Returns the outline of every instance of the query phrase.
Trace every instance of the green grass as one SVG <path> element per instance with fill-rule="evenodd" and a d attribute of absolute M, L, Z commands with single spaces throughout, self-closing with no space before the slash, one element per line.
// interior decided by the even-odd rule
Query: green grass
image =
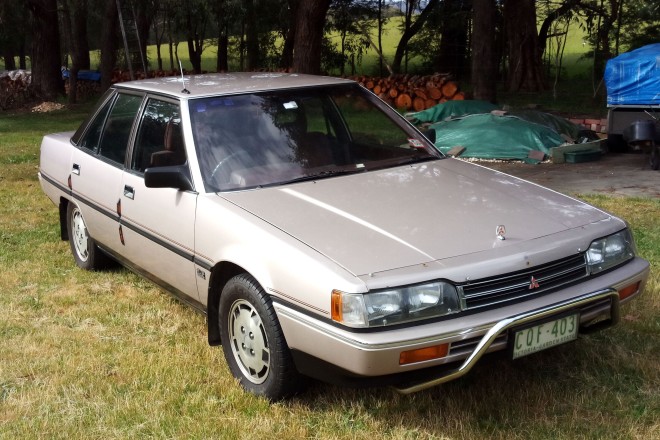
<path fill-rule="evenodd" d="M 660 439 L 660 200 L 581 196 L 586 200 L 628 219 L 633 229 L 640 253 L 651 261 L 654 270 L 645 295 L 622 308 L 622 321 L 616 328 L 582 338 L 576 343 L 511 362 L 501 354 L 484 359 L 465 378 L 410 396 L 400 396 L 388 389 L 349 389 L 313 382 L 306 393 L 290 401 L 272 404 L 243 392 L 228 371 L 220 349 L 207 346 L 204 317 L 181 305 L 150 283 L 123 269 L 103 272 L 86 272 L 76 268 L 67 243 L 59 240 L 57 210 L 41 191 L 36 178 L 38 147 L 43 133 L 75 129 L 86 113 L 82 109 L 45 115 L 0 114 L 0 381 L 0 439 L 179 438 L 232 438 L 469 439 Z"/>

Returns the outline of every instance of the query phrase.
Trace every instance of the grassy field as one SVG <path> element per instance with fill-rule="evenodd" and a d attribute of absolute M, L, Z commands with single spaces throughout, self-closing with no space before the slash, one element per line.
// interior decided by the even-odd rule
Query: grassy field
<path fill-rule="evenodd" d="M 273 404 L 245 393 L 231 377 L 220 350 L 206 345 L 205 318 L 180 304 L 148 282 L 123 269 L 90 273 L 76 268 L 67 243 L 59 240 L 57 210 L 41 191 L 37 179 L 39 141 L 44 133 L 76 129 L 87 108 L 44 114 L 0 114 L 0 344 L 0 439 L 19 439 L 232 438 L 469 439 L 641 439 L 660 438 L 660 200 L 583 196 L 586 200 L 627 218 L 634 230 L 640 253 L 652 262 L 653 272 L 646 294 L 624 308 L 619 327 L 580 339 L 576 343 L 511 362 L 499 354 L 483 360 L 467 377 L 411 396 L 401 396 L 388 389 L 349 389 L 313 382 L 306 393 L 290 401 Z"/>

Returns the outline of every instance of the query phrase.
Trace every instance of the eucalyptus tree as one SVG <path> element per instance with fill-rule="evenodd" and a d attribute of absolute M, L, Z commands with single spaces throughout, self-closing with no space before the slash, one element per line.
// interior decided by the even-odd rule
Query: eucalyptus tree
<path fill-rule="evenodd" d="M 26 52 L 27 30 L 27 12 L 25 0 L 17 0 L 10 3 L 9 1 L 0 1 L 0 56 L 4 59 L 5 70 L 15 70 L 18 66 L 22 69 L 26 69 Z M 19 57 L 19 65 L 16 64 L 15 57 Z"/>
<path fill-rule="evenodd" d="M 87 33 L 88 15 L 88 0 L 61 0 L 62 6 L 62 16 L 65 38 L 68 48 L 68 52 L 71 58 L 71 66 L 69 70 L 69 90 L 68 99 L 70 103 L 75 103 L 77 96 L 77 80 L 79 71 L 85 69 L 90 69 L 90 50 Z"/>
<path fill-rule="evenodd" d="M 300 0 L 297 10 L 296 21 L 296 31 L 294 43 L 294 52 L 292 70 L 299 73 L 304 73 L 317 74 L 321 73 L 321 52 L 323 37 L 323 31 L 327 13 L 330 5 L 330 0 Z"/>
<path fill-rule="evenodd" d="M 34 94 L 42 99 L 52 100 L 63 93 L 63 84 L 61 80 L 60 64 L 60 39 L 57 0 L 26 0 L 26 5 L 31 17 L 32 46 L 31 55 L 32 79 L 31 88 Z"/>
<path fill-rule="evenodd" d="M 422 8 L 420 0 L 406 0 L 406 11 L 404 28 L 398 44 L 396 50 L 392 63 L 392 70 L 396 73 L 401 72 L 401 65 L 408 46 L 409 41 L 420 31 L 440 2 L 439 0 L 429 0 Z M 414 14 L 416 20 L 412 20 Z M 415 14 L 414 13 L 419 10 L 419 13 Z"/>
<path fill-rule="evenodd" d="M 370 44 L 369 38 L 366 34 L 369 30 L 370 23 L 375 19 L 375 12 L 371 7 L 371 0 L 334 0 L 331 5 L 328 14 L 328 18 L 327 29 L 336 31 L 339 35 L 339 74 L 344 76 L 345 72 L 346 63 L 349 62 L 351 67 L 351 74 L 354 74 L 356 69 L 356 63 L 359 64 L 362 56 Z"/>

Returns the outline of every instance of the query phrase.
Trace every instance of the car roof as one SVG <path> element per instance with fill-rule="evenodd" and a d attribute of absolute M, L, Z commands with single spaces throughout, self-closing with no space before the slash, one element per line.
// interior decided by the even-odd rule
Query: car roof
<path fill-rule="evenodd" d="M 117 83 L 113 87 L 120 89 L 129 89 L 161 94 L 182 99 L 262 91 L 271 90 L 354 83 L 354 81 L 340 78 L 304 74 L 286 73 L 238 72 L 234 73 L 205 74 L 184 76 L 184 82 L 180 76 L 165 77 Z"/>

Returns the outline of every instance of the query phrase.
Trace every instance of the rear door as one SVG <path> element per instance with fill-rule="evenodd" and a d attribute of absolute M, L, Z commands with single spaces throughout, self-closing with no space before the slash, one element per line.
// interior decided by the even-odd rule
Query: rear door
<path fill-rule="evenodd" d="M 73 152 L 70 174 L 70 186 L 74 200 L 80 208 L 86 221 L 90 235 L 100 244 L 107 249 L 117 251 L 121 250 L 118 229 L 117 197 L 121 182 L 125 161 L 125 157 L 133 126 L 143 98 L 141 94 L 115 93 L 109 97 L 89 124 Z"/>
<path fill-rule="evenodd" d="M 187 157 L 182 132 L 180 108 L 177 101 L 156 97 L 148 97 L 140 118 L 129 163 L 122 177 L 119 205 L 121 214 L 120 221 L 123 243 L 123 253 L 131 262 L 135 269 L 162 285 L 185 301 L 196 302 L 198 298 L 193 260 L 194 248 L 194 224 L 197 193 L 192 191 L 182 191 L 171 188 L 146 188 L 144 181 L 144 171 L 148 168 L 181 165 L 187 166 Z"/>

